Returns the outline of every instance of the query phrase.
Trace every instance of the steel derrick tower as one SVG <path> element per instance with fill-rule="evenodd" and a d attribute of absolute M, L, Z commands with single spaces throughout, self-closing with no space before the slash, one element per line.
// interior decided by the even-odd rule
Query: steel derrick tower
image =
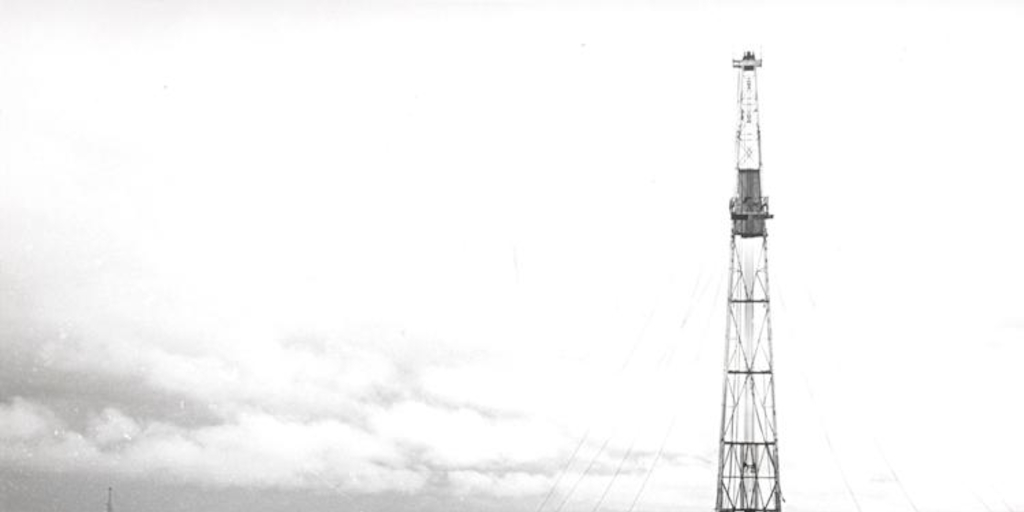
<path fill-rule="evenodd" d="M 761 153 L 757 87 L 757 71 L 762 62 L 751 52 L 746 52 L 741 60 L 733 60 L 733 67 L 738 69 L 738 114 L 736 138 L 736 162 L 737 180 L 736 195 L 729 201 L 732 222 L 730 250 L 731 255 L 725 354 L 716 512 L 755 512 L 780 511 L 782 500 L 780 492 L 768 277 L 766 220 L 770 218 L 767 197 L 761 195 Z"/>

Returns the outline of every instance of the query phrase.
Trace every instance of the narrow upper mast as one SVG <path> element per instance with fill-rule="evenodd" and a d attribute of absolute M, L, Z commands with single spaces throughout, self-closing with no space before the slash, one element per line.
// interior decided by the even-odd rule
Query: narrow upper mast
<path fill-rule="evenodd" d="M 768 211 L 767 197 L 762 196 L 760 175 L 761 165 L 761 148 L 757 86 L 757 70 L 763 62 L 751 52 L 746 52 L 741 60 L 733 60 L 733 67 L 739 69 L 738 78 L 738 114 L 736 138 L 736 157 L 737 187 L 736 194 L 730 205 L 734 227 L 734 234 L 745 238 L 765 235 L 764 220 L 771 217 Z"/>
<path fill-rule="evenodd" d="M 733 67 L 741 70 L 738 85 L 739 117 L 737 131 L 737 169 L 744 170 L 759 170 L 761 165 L 760 158 L 760 135 L 758 113 L 757 80 L 756 70 L 761 67 L 762 61 L 756 58 L 752 52 L 745 52 L 743 59 L 733 61 Z"/>

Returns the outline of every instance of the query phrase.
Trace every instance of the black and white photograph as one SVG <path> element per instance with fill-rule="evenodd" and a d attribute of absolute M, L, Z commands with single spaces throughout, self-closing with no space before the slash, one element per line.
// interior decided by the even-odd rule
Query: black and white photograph
<path fill-rule="evenodd" d="M 0 0 L 0 512 L 1024 512 L 1024 234 L 1024 3 L 1008 0 L 877 1 L 627 0 Z"/>

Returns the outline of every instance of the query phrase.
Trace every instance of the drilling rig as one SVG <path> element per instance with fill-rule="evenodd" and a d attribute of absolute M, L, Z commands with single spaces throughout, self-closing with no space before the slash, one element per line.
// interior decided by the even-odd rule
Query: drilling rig
<path fill-rule="evenodd" d="M 780 487 L 769 292 L 766 221 L 771 218 L 767 197 L 762 194 L 761 171 L 761 144 L 758 104 L 757 71 L 763 62 L 752 52 L 746 52 L 741 59 L 732 61 L 738 75 L 736 149 L 736 192 L 729 205 L 731 219 L 729 289 L 724 366 L 716 512 L 779 512 L 783 501 Z"/>

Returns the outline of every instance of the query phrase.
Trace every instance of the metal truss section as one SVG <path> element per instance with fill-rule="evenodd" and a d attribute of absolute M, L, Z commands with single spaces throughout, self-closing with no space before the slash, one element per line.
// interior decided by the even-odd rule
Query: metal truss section
<path fill-rule="evenodd" d="M 757 115 L 756 70 L 762 63 L 749 51 L 742 60 L 733 62 L 739 71 L 737 150 L 737 191 L 730 203 L 730 212 L 733 223 L 730 247 L 730 271 L 724 368 L 718 481 L 716 512 L 780 512 L 782 503 L 779 470 L 768 271 L 766 220 L 770 218 L 767 199 L 761 195 L 760 176 L 760 137 Z"/>
<path fill-rule="evenodd" d="M 737 94 L 739 102 L 736 142 L 736 161 L 738 170 L 755 170 L 761 168 L 761 153 L 756 69 L 761 66 L 761 61 L 748 52 L 741 61 L 733 61 L 734 67 L 740 69 Z"/>

